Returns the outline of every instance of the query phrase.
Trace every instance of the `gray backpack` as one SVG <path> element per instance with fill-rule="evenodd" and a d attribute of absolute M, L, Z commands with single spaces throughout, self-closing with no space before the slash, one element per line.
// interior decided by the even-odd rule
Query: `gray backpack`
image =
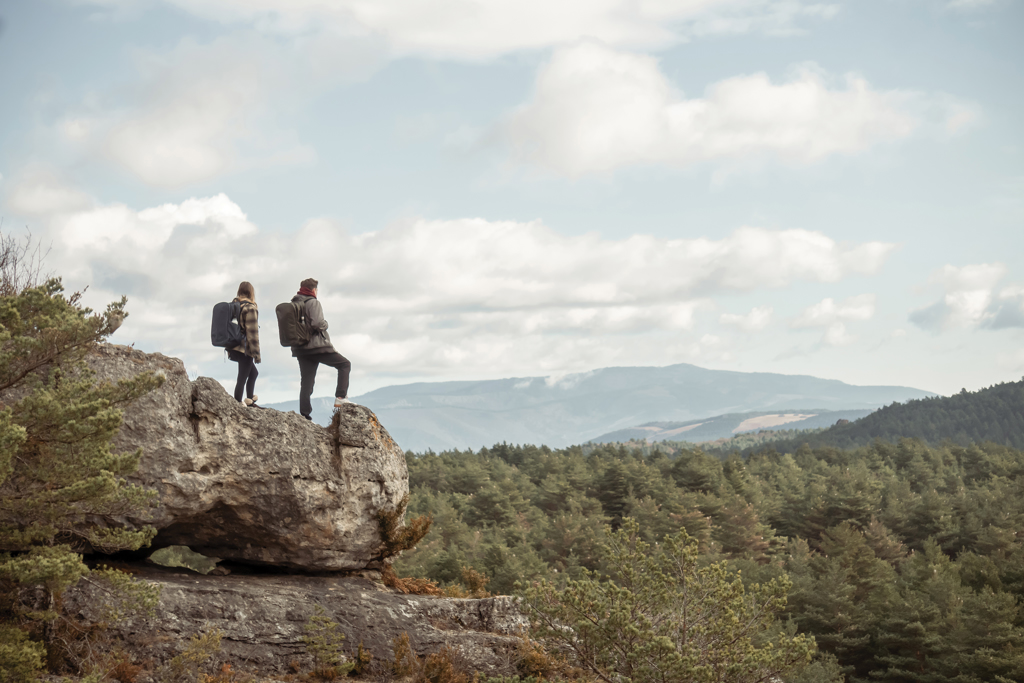
<path fill-rule="evenodd" d="M 304 302 L 287 302 L 278 305 L 275 310 L 278 322 L 280 342 L 282 346 L 291 347 L 303 346 L 311 340 L 311 333 L 307 322 Z"/>

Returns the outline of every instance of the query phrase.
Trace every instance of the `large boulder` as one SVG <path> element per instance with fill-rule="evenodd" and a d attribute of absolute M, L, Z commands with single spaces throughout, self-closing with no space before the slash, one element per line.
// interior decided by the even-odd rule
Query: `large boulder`
<path fill-rule="evenodd" d="M 310 422 L 296 414 L 243 406 L 232 399 L 218 382 L 202 376 L 191 382 L 181 360 L 117 345 L 103 345 L 88 360 L 100 380 L 115 381 L 151 370 L 167 377 L 162 387 L 124 407 L 124 423 L 114 445 L 119 452 L 143 448 L 141 464 L 131 481 L 159 491 L 159 506 L 150 517 L 119 520 L 132 525 L 149 524 L 159 530 L 153 548 L 182 544 L 205 555 L 242 562 L 309 571 L 349 570 L 379 567 L 383 559 L 377 514 L 383 510 L 395 510 L 408 492 L 408 474 L 404 454 L 368 408 L 346 404 L 329 429 Z"/>

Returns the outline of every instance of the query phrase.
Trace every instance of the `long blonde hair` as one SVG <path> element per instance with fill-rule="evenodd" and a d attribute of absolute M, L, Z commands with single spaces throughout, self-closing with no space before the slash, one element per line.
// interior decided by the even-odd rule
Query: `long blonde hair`
<path fill-rule="evenodd" d="M 242 281 L 239 286 L 237 293 L 237 298 L 255 303 L 255 294 L 253 285 L 247 281 Z"/>

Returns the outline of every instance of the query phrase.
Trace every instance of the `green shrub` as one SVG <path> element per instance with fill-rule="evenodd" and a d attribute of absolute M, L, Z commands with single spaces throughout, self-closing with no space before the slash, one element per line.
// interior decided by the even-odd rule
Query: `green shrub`
<path fill-rule="evenodd" d="M 348 674 L 355 667 L 354 663 L 346 662 L 342 647 L 346 636 L 338 630 L 340 625 L 328 617 L 324 608 L 320 605 L 315 605 L 315 612 L 309 619 L 304 627 L 305 634 L 301 639 L 306 646 L 307 653 L 313 656 L 314 664 L 313 674 L 322 680 L 331 680 Z"/>
<path fill-rule="evenodd" d="M 41 643 L 30 641 L 26 633 L 21 628 L 0 625 L 0 680 L 10 683 L 28 683 L 36 681 L 44 663 L 45 649 Z"/>
<path fill-rule="evenodd" d="M 197 633 L 190 640 L 188 645 L 183 652 L 173 658 L 157 672 L 156 678 L 159 683 L 201 683 L 200 677 L 201 671 L 209 660 L 220 651 L 220 644 L 224 632 L 219 629 L 211 629 L 204 633 Z"/>

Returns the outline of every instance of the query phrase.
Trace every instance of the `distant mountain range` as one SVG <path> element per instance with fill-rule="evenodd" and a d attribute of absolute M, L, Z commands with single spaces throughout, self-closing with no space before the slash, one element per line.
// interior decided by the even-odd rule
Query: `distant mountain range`
<path fill-rule="evenodd" d="M 973 392 L 963 391 L 948 397 L 934 397 L 886 406 L 856 421 L 831 427 L 819 433 L 799 437 L 795 439 L 773 442 L 769 446 L 781 452 L 794 450 L 806 442 L 812 447 L 829 446 L 848 448 L 866 445 L 878 439 L 894 442 L 903 437 L 917 438 L 935 445 L 948 441 L 961 445 L 987 441 L 1016 448 L 1024 448 L 1024 380 L 1016 382 L 1002 383 Z"/>
<path fill-rule="evenodd" d="M 625 442 L 632 440 L 661 441 L 685 441 L 697 443 L 729 438 L 744 433 L 761 431 L 817 429 L 831 427 L 841 420 L 853 421 L 869 415 L 872 411 L 867 409 L 837 411 L 805 409 L 789 412 L 752 412 L 728 414 L 684 422 L 653 422 L 604 434 L 589 440 L 596 443 Z"/>
<path fill-rule="evenodd" d="M 561 447 L 585 442 L 610 432 L 653 422 L 688 422 L 733 413 L 766 412 L 873 410 L 889 403 L 933 396 L 930 392 L 900 386 L 859 386 L 807 376 L 710 370 L 685 363 L 664 367 L 614 367 L 556 378 L 534 377 L 476 381 L 420 383 L 384 387 L 351 399 L 372 409 L 402 448 L 415 451 L 478 448 L 503 442 Z M 330 419 L 333 397 L 313 400 L 313 420 L 325 425 Z M 297 401 L 267 405 L 280 410 L 297 410 Z"/>

